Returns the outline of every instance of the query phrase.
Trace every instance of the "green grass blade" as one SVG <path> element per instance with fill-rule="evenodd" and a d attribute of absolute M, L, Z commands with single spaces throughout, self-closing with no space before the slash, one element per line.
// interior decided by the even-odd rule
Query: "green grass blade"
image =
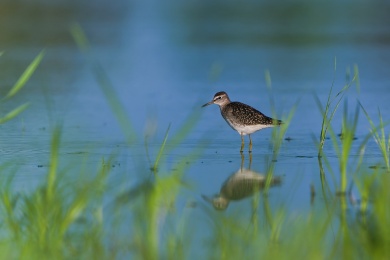
<path fill-rule="evenodd" d="M 101 90 L 105 96 L 110 107 L 117 119 L 121 128 L 123 133 L 126 134 L 126 138 L 128 143 L 132 143 L 136 138 L 136 133 L 128 116 L 125 108 L 119 97 L 115 92 L 115 90 L 108 76 L 102 67 L 95 61 L 93 59 L 88 51 L 90 49 L 89 46 L 88 40 L 84 33 L 82 29 L 78 24 L 74 24 L 70 30 L 73 37 L 80 50 L 86 53 L 87 58 L 96 79 Z"/>
<path fill-rule="evenodd" d="M 89 49 L 89 45 L 88 40 L 79 24 L 76 23 L 72 25 L 70 29 L 71 34 L 75 41 L 77 45 L 81 50 L 85 52 L 86 51 Z"/>
<path fill-rule="evenodd" d="M 10 112 L 4 116 L 5 117 L 0 118 L 0 124 L 2 124 L 12 119 L 21 113 L 28 108 L 29 104 L 30 103 L 26 103 L 22 105 L 21 105 Z"/>
<path fill-rule="evenodd" d="M 323 108 L 322 104 L 318 97 L 315 94 L 315 98 L 317 105 L 319 108 L 323 118 L 321 126 L 320 138 L 320 142 L 318 153 L 318 157 L 321 157 L 323 153 L 323 149 L 325 141 L 327 131 L 331 121 L 331 118 L 328 116 L 331 103 L 332 103 L 331 98 L 331 96 L 335 82 L 336 75 L 337 61 L 336 57 L 335 56 L 334 63 L 334 72 L 332 81 L 330 89 L 328 95 L 326 103 L 325 108 Z"/>
<path fill-rule="evenodd" d="M 53 134 L 51 144 L 50 165 L 48 174 L 47 179 L 47 191 L 46 195 L 47 197 L 47 201 L 49 201 L 53 198 L 54 194 L 56 178 L 57 176 L 57 172 L 59 156 L 59 151 L 61 132 L 60 128 L 56 128 Z"/>
<path fill-rule="evenodd" d="M 357 93 L 360 94 L 360 83 L 359 70 L 357 65 L 355 63 L 354 68 L 354 79 L 357 90 Z"/>
<path fill-rule="evenodd" d="M 278 127 L 274 127 L 272 130 L 272 155 L 269 159 L 267 167 L 267 171 L 265 185 L 263 190 L 263 194 L 267 194 L 271 185 L 271 183 L 275 166 L 283 141 L 285 135 L 288 129 L 297 108 L 299 103 L 299 99 L 290 110 L 286 117 L 282 116 L 283 124 Z"/>
<path fill-rule="evenodd" d="M 169 125 L 166 132 L 163 143 L 162 144 L 160 148 L 155 162 L 152 168 L 152 171 L 156 174 L 158 168 L 158 164 L 161 158 L 167 141 L 170 128 L 171 124 L 169 124 Z"/>
<path fill-rule="evenodd" d="M 167 153 L 173 149 L 183 142 L 184 140 L 193 129 L 199 120 L 201 114 L 201 110 L 198 108 L 193 108 L 193 112 L 190 114 L 171 140 L 169 143 L 170 143 L 169 149 L 167 149 Z"/>
<path fill-rule="evenodd" d="M 93 67 L 93 71 L 98 82 L 100 88 L 105 96 L 107 101 L 118 121 L 123 133 L 126 134 L 126 139 L 129 144 L 136 140 L 136 132 L 134 129 L 130 119 L 126 112 L 126 109 L 121 101 L 119 97 L 115 92 L 114 88 L 105 72 L 99 65 L 95 64 Z"/>
<path fill-rule="evenodd" d="M 384 122 L 381 114 L 380 110 L 378 111 L 379 117 L 380 123 L 379 121 L 379 126 L 375 126 L 374 122 L 368 114 L 368 113 L 364 108 L 360 102 L 359 104 L 369 122 L 371 128 L 370 130 L 370 134 L 368 134 L 365 140 L 366 143 L 371 136 L 372 136 L 379 147 L 383 157 L 384 161 L 385 164 L 388 171 L 390 170 L 390 157 L 389 153 L 390 147 L 390 134 L 387 141 L 386 139 L 385 128 L 390 122 Z"/>
<path fill-rule="evenodd" d="M 8 99 L 12 97 L 22 89 L 22 88 L 30 78 L 40 63 L 44 56 L 44 51 L 41 51 L 30 64 L 23 73 L 15 84 L 7 94 L 4 99 Z"/>

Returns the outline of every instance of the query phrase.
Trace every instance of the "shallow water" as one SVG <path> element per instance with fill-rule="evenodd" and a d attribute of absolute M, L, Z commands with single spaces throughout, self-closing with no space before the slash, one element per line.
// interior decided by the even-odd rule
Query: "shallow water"
<path fill-rule="evenodd" d="M 149 133 L 148 146 L 151 157 L 155 158 L 169 124 L 171 124 L 169 138 L 173 138 L 189 116 L 194 112 L 200 113 L 200 117 L 189 134 L 178 146 L 172 147 L 168 140 L 168 151 L 160 171 L 168 170 L 181 160 L 188 160 L 190 166 L 184 177 L 194 188 L 183 193 L 180 203 L 208 204 L 201 197 L 218 193 L 224 181 L 241 167 L 240 138 L 224 121 L 216 105 L 200 109 L 201 105 L 211 100 L 215 92 L 223 90 L 229 93 L 230 97 L 253 106 L 268 115 L 272 115 L 271 96 L 278 116 L 286 115 L 299 100 L 297 109 L 286 135 L 292 141 L 284 141 L 278 157 L 274 174 L 283 177 L 282 185 L 270 190 L 271 204 L 283 205 L 295 212 L 310 207 L 310 184 L 318 191 L 321 186 L 316 146 L 313 137 L 318 138 L 321 126 L 321 115 L 313 97 L 315 92 L 324 104 L 334 77 L 335 93 L 345 85 L 347 70 L 352 72 L 355 64 L 359 67 L 360 91 L 353 87 L 347 93 L 348 105 L 353 113 L 358 99 L 372 117 L 376 119 L 378 107 L 386 120 L 389 113 L 390 83 L 388 72 L 390 61 L 388 3 L 370 3 L 356 4 L 348 1 L 318 4 L 303 0 L 300 4 L 279 5 L 261 2 L 245 5 L 233 1 L 207 2 L 190 1 L 185 4 L 175 1 L 162 4 L 157 1 L 100 1 L 96 3 L 41 0 L 32 4 L 27 1 L 1 3 L 0 9 L 8 12 L 1 14 L 0 31 L 2 40 L 1 50 L 5 52 L 0 58 L 1 93 L 6 93 L 23 70 L 40 50 L 45 49 L 44 61 L 24 90 L 10 103 L 1 108 L 5 112 L 28 100 L 32 106 L 17 118 L 0 127 L 2 162 L 15 161 L 19 165 L 15 178 L 15 189 L 26 191 L 40 183 L 46 174 L 49 158 L 51 133 L 57 124 L 61 124 L 63 134 L 61 152 L 62 165 L 71 164 L 75 175 L 85 161 L 88 166 L 94 167 L 113 153 L 117 155 L 112 167 L 114 181 L 123 191 L 136 183 L 141 173 L 150 171 L 144 143 L 144 134 Z M 99 87 L 85 56 L 81 53 L 70 35 L 70 26 L 75 22 L 80 23 L 90 41 L 92 57 L 103 67 L 122 102 L 138 135 L 136 141 L 129 147 L 116 119 Z M 251 169 L 258 173 L 266 173 L 270 152 L 271 129 L 266 129 L 253 135 L 253 158 Z M 369 124 L 361 112 L 351 161 L 357 158 L 357 147 L 369 131 Z M 370 140 L 365 151 L 367 168 L 380 160 L 380 153 L 375 143 Z M 337 158 L 329 139 L 324 149 L 334 170 L 338 170 Z M 249 207 L 250 200 L 231 203 L 226 211 L 236 212 Z M 335 132 L 341 129 L 342 108 L 334 119 Z M 272 91 L 268 90 L 265 75 L 268 70 L 272 79 Z M 189 159 L 185 157 L 200 146 L 201 152 L 197 157 Z M 248 167 L 249 155 L 245 153 L 244 167 Z M 314 201 L 321 204 L 323 199 L 319 194 Z"/>

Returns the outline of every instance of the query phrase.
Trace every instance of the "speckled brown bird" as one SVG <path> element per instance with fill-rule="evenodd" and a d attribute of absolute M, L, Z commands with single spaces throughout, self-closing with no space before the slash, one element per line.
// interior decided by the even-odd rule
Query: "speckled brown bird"
<path fill-rule="evenodd" d="M 228 124 L 241 135 L 241 147 L 240 152 L 243 152 L 244 146 L 244 136 L 249 135 L 250 142 L 249 145 L 249 152 L 253 151 L 252 150 L 252 145 L 251 134 L 262 129 L 270 127 L 277 126 L 284 123 L 280 120 L 274 119 L 267 116 L 262 113 L 254 108 L 250 106 L 240 102 L 231 102 L 226 92 L 222 91 L 215 94 L 213 100 L 207 103 L 202 106 L 203 107 L 213 104 L 217 104 L 220 108 L 221 114 Z"/>

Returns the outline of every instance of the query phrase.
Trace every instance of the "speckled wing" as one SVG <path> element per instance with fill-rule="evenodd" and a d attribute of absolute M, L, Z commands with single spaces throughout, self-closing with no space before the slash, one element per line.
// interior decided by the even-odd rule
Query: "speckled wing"
<path fill-rule="evenodd" d="M 243 103 L 239 102 L 232 102 L 227 104 L 222 111 L 222 115 L 226 118 L 227 117 L 240 124 L 241 125 L 281 125 L 281 120 L 275 120 L 265 115 L 259 111 L 252 107 Z"/>

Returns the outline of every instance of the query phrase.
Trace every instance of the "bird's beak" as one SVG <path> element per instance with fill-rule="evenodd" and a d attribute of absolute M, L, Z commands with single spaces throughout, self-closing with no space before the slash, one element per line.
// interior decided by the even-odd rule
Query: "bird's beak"
<path fill-rule="evenodd" d="M 209 102 L 201 106 L 204 107 L 210 105 L 214 103 L 213 99 L 212 101 Z"/>

